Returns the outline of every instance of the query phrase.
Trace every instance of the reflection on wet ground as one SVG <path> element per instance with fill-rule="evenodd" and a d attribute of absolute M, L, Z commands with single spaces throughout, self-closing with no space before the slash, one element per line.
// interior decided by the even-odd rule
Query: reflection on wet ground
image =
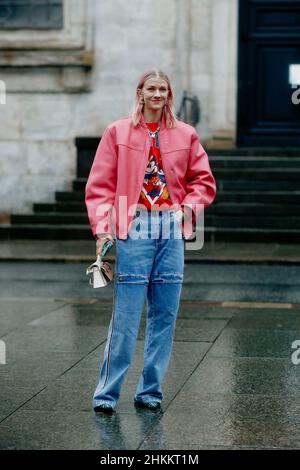
<path fill-rule="evenodd" d="M 172 356 L 163 388 L 164 396 L 161 412 L 137 409 L 133 406 L 133 397 L 142 366 L 145 314 L 142 320 L 134 361 L 126 377 L 115 413 L 108 415 L 93 412 L 91 405 L 92 395 L 97 382 L 112 306 L 112 286 L 95 292 L 89 287 L 85 274 L 86 263 L 0 263 L 1 284 L 0 289 L 0 378 L 1 382 L 0 419 L 0 449 L 181 449 L 300 448 L 300 365 L 292 360 L 293 342 L 300 339 L 300 268 L 296 266 L 266 266 L 222 264 L 187 264 Z"/>

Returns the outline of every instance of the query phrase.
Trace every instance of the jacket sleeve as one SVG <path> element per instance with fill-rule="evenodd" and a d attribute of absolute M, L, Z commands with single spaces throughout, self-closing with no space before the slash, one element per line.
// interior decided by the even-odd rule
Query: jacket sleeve
<path fill-rule="evenodd" d="M 197 216 L 204 208 L 209 206 L 213 201 L 216 195 L 216 183 L 213 175 L 210 166 L 207 154 L 201 144 L 195 130 L 192 135 L 190 152 L 188 166 L 185 178 L 186 178 L 186 183 L 187 193 L 184 199 L 181 203 L 182 207 L 187 204 L 192 208 L 193 216 Z"/>
<path fill-rule="evenodd" d="M 113 206 L 115 198 L 117 179 L 117 152 L 112 129 L 107 127 L 103 134 L 97 149 L 85 189 L 85 201 L 92 231 L 95 238 L 97 238 L 97 234 L 104 233 L 112 233 L 111 222 L 111 210 Z"/>

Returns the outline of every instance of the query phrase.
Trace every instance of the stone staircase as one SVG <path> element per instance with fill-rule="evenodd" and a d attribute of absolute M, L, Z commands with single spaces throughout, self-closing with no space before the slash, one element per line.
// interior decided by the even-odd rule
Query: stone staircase
<path fill-rule="evenodd" d="M 212 170 L 217 182 L 218 191 L 215 201 L 205 212 L 205 241 L 285 243 L 300 243 L 300 152 L 277 149 L 235 149 L 208 151 Z M 12 214 L 10 226 L 0 226 L 0 239 L 80 240 L 93 240 L 88 220 L 84 200 L 84 189 L 89 171 L 98 143 L 98 139 L 76 139 L 78 154 L 77 179 L 73 181 L 73 191 L 56 191 L 54 203 L 33 203 L 33 214 Z"/>

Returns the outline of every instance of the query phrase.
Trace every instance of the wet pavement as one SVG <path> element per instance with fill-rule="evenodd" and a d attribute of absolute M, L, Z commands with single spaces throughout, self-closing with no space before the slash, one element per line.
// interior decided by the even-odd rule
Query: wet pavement
<path fill-rule="evenodd" d="M 185 259 L 189 262 L 207 261 L 212 262 L 226 262 L 267 263 L 300 264 L 300 244 L 257 243 L 237 243 L 215 242 L 205 242 L 201 249 L 193 250 L 193 244 L 189 242 L 185 242 Z M 73 262 L 88 261 L 93 258 L 95 251 L 95 245 L 93 241 L 87 241 L 79 240 L 75 241 L 51 240 L 0 240 L 0 260 L 5 261 L 25 260 L 26 261 L 68 261 Z M 113 260 L 115 247 L 106 255 L 106 259 Z"/>
<path fill-rule="evenodd" d="M 98 379 L 112 307 L 113 286 L 92 290 L 84 271 L 90 262 L 91 254 L 76 251 L 81 261 L 72 258 L 72 262 L 41 262 L 2 260 L 0 264 L 0 336 L 5 345 L 5 364 L 0 364 L 0 449 L 185 449 L 300 449 L 300 366 L 292 362 L 292 342 L 300 339 L 300 267 L 282 259 L 280 264 L 245 263 L 237 257 L 233 262 L 209 262 L 205 259 L 186 262 L 184 282 L 171 362 L 163 385 L 164 397 L 161 412 L 137 409 L 133 405 L 133 397 L 142 366 L 145 312 L 142 319 L 134 361 L 126 377 L 116 411 L 113 415 L 95 414 L 91 407 L 92 396 Z"/>

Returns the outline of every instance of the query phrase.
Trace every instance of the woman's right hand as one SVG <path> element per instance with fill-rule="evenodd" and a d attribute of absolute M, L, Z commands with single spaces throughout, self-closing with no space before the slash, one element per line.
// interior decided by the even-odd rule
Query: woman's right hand
<path fill-rule="evenodd" d="M 114 243 L 114 239 L 113 239 L 112 235 L 108 234 L 102 234 L 104 235 L 100 235 L 98 239 L 96 241 L 96 256 L 101 255 L 102 250 L 104 245 L 108 240 L 112 241 L 112 243 Z"/>

